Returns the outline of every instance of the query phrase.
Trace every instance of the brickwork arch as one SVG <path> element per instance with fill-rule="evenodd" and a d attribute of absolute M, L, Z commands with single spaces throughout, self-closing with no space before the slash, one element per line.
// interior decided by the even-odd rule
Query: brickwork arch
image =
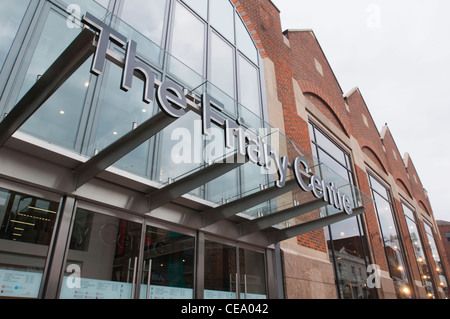
<path fill-rule="evenodd" d="M 396 184 L 404 191 L 407 193 L 410 198 L 412 198 L 412 195 L 409 189 L 406 184 L 407 183 L 404 183 L 402 179 L 398 178 L 396 180 Z"/>
<path fill-rule="evenodd" d="M 315 84 L 304 80 L 300 80 L 302 81 L 298 81 L 300 87 L 303 93 L 308 93 L 316 96 L 321 99 L 332 113 L 347 136 L 350 136 L 349 131 L 338 110 L 335 105 L 331 101 L 331 100 L 324 92 L 320 87 Z"/>

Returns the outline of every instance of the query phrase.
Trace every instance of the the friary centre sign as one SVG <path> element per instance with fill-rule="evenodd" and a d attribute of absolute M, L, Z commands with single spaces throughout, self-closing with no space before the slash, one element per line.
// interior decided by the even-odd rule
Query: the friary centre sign
<path fill-rule="evenodd" d="M 221 116 L 224 106 L 221 102 L 204 93 L 201 100 L 202 130 L 203 135 L 209 135 L 212 123 L 216 124 L 224 130 L 224 144 L 227 149 L 236 151 L 238 156 L 246 157 L 252 162 L 268 170 L 272 169 L 276 170 L 278 177 L 276 184 L 280 188 L 285 185 L 289 163 L 288 156 L 280 156 L 279 151 L 270 145 L 266 140 L 247 130 L 243 127 L 241 119 L 232 120 L 225 116 Z M 131 89 L 135 70 L 143 76 L 144 84 L 142 101 L 148 104 L 153 102 L 153 89 L 155 85 L 155 79 L 151 67 L 140 60 L 136 59 L 137 42 L 128 39 L 112 28 L 87 12 L 81 20 L 85 25 L 98 32 L 98 39 L 91 69 L 91 73 L 98 76 L 103 73 L 108 47 L 111 42 L 126 50 L 121 82 L 121 89 L 127 92 Z M 323 180 L 318 175 L 310 175 L 309 181 L 305 182 L 302 175 L 310 171 L 308 161 L 300 155 L 293 161 L 292 165 L 297 182 L 301 189 L 308 192 L 350 215 L 353 213 L 350 197 L 338 190 L 334 183 Z M 159 108 L 168 116 L 175 118 L 181 118 L 187 113 L 188 105 L 186 96 L 182 87 L 172 81 L 168 80 L 159 84 L 155 96 Z"/>

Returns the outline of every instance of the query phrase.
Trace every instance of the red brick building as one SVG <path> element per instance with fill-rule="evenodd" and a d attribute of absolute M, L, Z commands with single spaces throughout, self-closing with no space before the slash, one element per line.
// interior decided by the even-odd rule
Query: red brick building
<path fill-rule="evenodd" d="M 354 182 L 365 193 L 372 197 L 373 193 L 369 176 L 381 183 L 389 193 L 385 196 L 390 204 L 391 218 L 394 224 L 383 230 L 382 213 L 376 203 L 365 206 L 365 213 L 360 222 L 361 234 L 367 242 L 371 262 L 381 267 L 381 288 L 377 290 L 379 298 L 410 298 L 448 297 L 447 283 L 440 279 L 449 273 L 448 263 L 438 257 L 435 250 L 432 254 L 424 224 L 429 226 L 436 241 L 435 245 L 442 256 L 444 248 L 439 238 L 430 202 L 409 154 L 401 155 L 387 125 L 379 133 L 361 93 L 358 87 L 349 92 L 343 92 L 313 30 L 287 30 L 281 33 L 280 12 L 270 0 L 243 0 L 234 2 L 249 27 L 264 59 L 270 123 L 275 127 L 280 127 L 286 135 L 304 148 L 309 149 L 313 139 L 308 128 L 308 122 L 320 130 L 331 140 L 350 155 L 354 164 Z M 334 291 L 326 287 L 334 284 L 326 249 L 326 237 L 321 229 L 298 237 L 296 241 L 282 243 L 286 297 L 334 297 Z M 398 231 L 390 236 L 398 236 L 398 242 L 393 247 L 399 248 L 404 261 L 395 265 L 390 260 L 389 246 L 380 231 L 386 233 L 393 227 Z M 395 274 L 395 266 L 408 274 L 402 279 L 409 284 L 402 288 L 400 276 Z M 320 279 L 313 278 L 311 271 L 321 269 Z M 428 264 L 426 268 L 421 264 L 426 257 Z M 424 248 L 418 248 L 420 237 Z M 341 298 L 345 294 L 339 288 Z M 327 267 L 330 272 L 327 277 Z"/>

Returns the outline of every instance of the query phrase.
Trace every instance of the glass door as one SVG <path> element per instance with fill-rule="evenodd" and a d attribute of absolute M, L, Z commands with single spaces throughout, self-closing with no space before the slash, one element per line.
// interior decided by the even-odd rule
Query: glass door
<path fill-rule="evenodd" d="M 237 295 L 236 291 L 237 289 L 237 264 L 236 247 L 224 244 L 206 240 L 205 243 L 205 263 L 204 286 L 204 299 L 235 299 Z"/>
<path fill-rule="evenodd" d="M 195 242 L 195 237 L 151 226 L 146 226 L 143 257 L 142 277 L 140 289 L 140 299 L 192 299 L 194 295 Z"/>
<path fill-rule="evenodd" d="M 266 271 L 265 250 L 257 251 L 253 249 L 241 248 L 237 244 L 236 246 L 205 240 L 205 263 L 204 286 L 204 299 L 267 299 Z"/>
<path fill-rule="evenodd" d="M 240 284 L 240 299 L 267 299 L 266 290 L 265 261 L 265 256 L 263 252 L 257 252 L 252 250 L 239 248 L 239 262 Z"/>
<path fill-rule="evenodd" d="M 65 265 L 65 272 L 61 284 L 59 298 L 64 299 L 130 299 L 135 298 L 142 227 L 141 219 L 137 217 L 133 220 L 121 218 L 117 214 L 99 213 L 83 209 L 77 208 L 73 224 L 72 233 Z"/>

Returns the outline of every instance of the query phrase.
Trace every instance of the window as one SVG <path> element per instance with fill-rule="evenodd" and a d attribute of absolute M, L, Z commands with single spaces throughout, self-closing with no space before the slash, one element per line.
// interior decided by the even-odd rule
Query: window
<path fill-rule="evenodd" d="M 90 77 L 89 70 L 91 63 L 91 58 L 85 64 L 78 69 L 40 108 L 21 128 L 22 131 L 39 137 L 47 141 L 72 149 L 76 148 L 81 143 L 77 140 L 79 130 L 84 128 L 82 121 L 83 110 L 87 93 L 90 85 Z M 71 29 L 66 27 L 66 16 L 62 15 L 54 10 L 50 9 L 46 18 L 41 33 L 37 35 L 39 38 L 36 47 L 29 51 L 31 62 L 27 65 L 26 74 L 21 84 L 19 95 L 16 100 L 17 103 L 23 96 L 36 82 L 46 71 L 64 50 L 75 38 L 81 30 L 75 28 Z"/>
<path fill-rule="evenodd" d="M 450 296 L 445 271 L 442 264 L 439 252 L 437 248 L 433 231 L 431 226 L 426 222 L 424 222 L 424 226 L 428 242 L 432 255 L 438 276 L 437 284 L 442 288 L 447 298 Z"/>
<path fill-rule="evenodd" d="M 393 279 L 396 290 L 397 298 L 411 298 L 409 284 L 406 265 L 404 259 L 404 252 L 398 233 L 389 190 L 370 174 L 369 175 L 369 179 L 379 224 L 380 232 L 384 246 L 391 277 Z"/>
<path fill-rule="evenodd" d="M 174 21 L 173 32 L 169 52 L 175 57 L 199 74 L 204 75 L 205 47 L 205 24 L 180 3 L 176 1 L 175 6 Z"/>
<path fill-rule="evenodd" d="M 10 190 L 0 189 L 0 287 L 0 297 L 23 298 L 38 298 L 39 291 L 52 235 L 55 228 L 55 222 L 57 218 L 59 203 Z"/>
<path fill-rule="evenodd" d="M 367 277 L 366 272 L 368 261 L 365 239 L 360 225 L 361 221 L 359 217 L 356 217 L 328 226 L 325 233 L 327 239 L 330 257 L 335 269 L 337 287 L 340 298 L 347 299 L 373 298 L 370 291 L 365 286 Z M 333 170 L 333 172 L 321 167 L 320 172 L 327 180 L 334 181 L 338 187 L 353 184 L 353 172 L 349 155 L 339 147 L 327 136 L 319 129 L 310 122 L 309 127 L 311 138 L 313 151 L 317 156 L 319 161 L 323 163 L 329 168 Z M 336 209 L 326 207 L 324 213 L 329 214 L 335 213 Z M 361 276 L 356 276 L 357 271 Z"/>
<path fill-rule="evenodd" d="M 0 72 L 2 68 L 10 49 L 23 18 L 26 10 L 30 2 L 29 0 L 16 1 L 14 0 L 3 0 L 1 4 L 2 7 L 0 11 Z"/>
<path fill-rule="evenodd" d="M 143 35 L 161 47 L 162 44 L 164 23 L 165 12 L 167 0 L 152 0 L 148 1 L 136 0 L 126 0 L 122 2 L 121 12 L 119 15 L 120 18 Z"/>
<path fill-rule="evenodd" d="M 234 77 L 234 53 L 232 47 L 225 41 L 220 38 L 216 33 L 212 33 L 211 40 L 210 65 L 210 79 L 213 84 L 222 90 L 231 97 L 235 97 Z"/>
<path fill-rule="evenodd" d="M 425 255 L 418 231 L 417 224 L 415 220 L 413 211 L 406 205 L 402 202 L 402 206 L 406 221 L 410 237 L 414 252 L 422 283 L 425 289 L 427 294 L 430 298 L 434 297 L 434 290 L 432 282 L 432 279 L 428 264 L 428 261 Z"/>
<path fill-rule="evenodd" d="M 233 5 L 227 0 L 211 0 L 210 3 L 210 17 L 211 25 L 233 44 L 234 42 L 234 14 Z"/>

